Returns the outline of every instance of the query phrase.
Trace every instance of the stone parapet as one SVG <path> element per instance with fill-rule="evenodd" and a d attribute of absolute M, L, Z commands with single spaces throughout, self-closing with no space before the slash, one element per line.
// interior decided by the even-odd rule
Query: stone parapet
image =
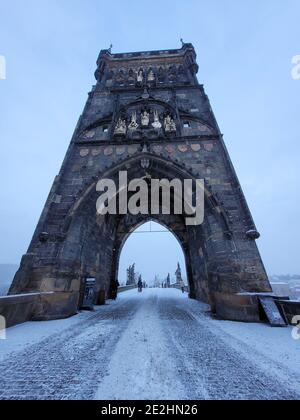
<path fill-rule="evenodd" d="M 60 293 L 50 292 L 48 293 L 35 293 L 15 295 L 0 298 L 0 316 L 5 318 L 7 328 L 30 321 L 37 320 L 49 320 L 67 318 L 77 313 L 78 301 L 78 293 Z"/>

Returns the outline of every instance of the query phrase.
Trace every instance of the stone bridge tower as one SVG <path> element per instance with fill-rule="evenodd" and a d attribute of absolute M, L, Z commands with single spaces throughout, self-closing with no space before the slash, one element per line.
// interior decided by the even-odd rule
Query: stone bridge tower
<path fill-rule="evenodd" d="M 258 320 L 258 310 L 249 292 L 267 292 L 271 290 L 263 264 L 255 242 L 259 236 L 204 89 L 197 79 L 198 68 L 195 50 L 191 44 L 183 44 L 182 49 L 120 54 L 112 54 L 110 50 L 102 50 L 97 61 L 96 83 L 89 95 L 83 114 L 80 118 L 60 172 L 54 183 L 27 253 L 22 260 L 20 269 L 15 278 L 9 294 L 37 292 L 54 292 L 46 298 L 40 308 L 39 319 L 66 317 L 77 312 L 80 288 L 87 278 L 96 278 L 98 296 L 109 296 L 110 284 L 117 278 L 120 253 L 127 238 L 136 227 L 151 219 L 167 227 L 178 239 L 185 254 L 191 298 L 207 301 L 220 317 L 239 320 Z M 151 216 L 135 215 L 99 216 L 96 211 L 97 192 L 96 185 L 100 178 L 117 179 L 120 171 L 127 171 L 130 179 L 146 177 L 161 179 L 205 179 L 205 221 L 198 227 L 186 226 L 184 217 L 176 214 Z"/>

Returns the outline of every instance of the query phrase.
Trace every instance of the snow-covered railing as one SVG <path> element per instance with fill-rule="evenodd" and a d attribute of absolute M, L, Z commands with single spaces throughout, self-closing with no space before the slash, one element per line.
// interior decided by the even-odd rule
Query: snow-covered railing
<path fill-rule="evenodd" d="M 75 292 L 43 292 L 41 293 L 32 293 L 0 297 L 0 315 L 5 319 L 7 328 L 13 326 L 32 320 L 41 321 L 67 318 L 77 314 L 79 294 Z"/>
<path fill-rule="evenodd" d="M 135 285 L 131 285 L 129 286 L 120 286 L 118 289 L 118 293 L 120 293 L 135 289 L 138 287 Z"/>
<path fill-rule="evenodd" d="M 29 321 L 33 318 L 37 306 L 40 301 L 41 297 L 50 294 L 48 293 L 31 293 L 27 294 L 13 295 L 8 296 L 0 297 L 0 315 L 5 318 L 6 322 L 6 326 L 9 327 Z"/>
<path fill-rule="evenodd" d="M 170 286 L 172 287 L 170 288 L 176 288 L 174 289 L 182 290 L 181 286 L 177 285 L 178 284 L 174 284 Z M 189 286 L 185 286 L 184 289 L 185 292 L 188 293 L 189 293 L 190 289 L 189 291 Z"/>

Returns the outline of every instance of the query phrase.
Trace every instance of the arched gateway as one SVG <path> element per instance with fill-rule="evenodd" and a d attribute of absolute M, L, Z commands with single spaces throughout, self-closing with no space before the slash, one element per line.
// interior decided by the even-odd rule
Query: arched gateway
<path fill-rule="evenodd" d="M 184 44 L 181 49 L 127 54 L 112 54 L 110 50 L 100 52 L 96 74 L 97 84 L 93 88 L 78 124 L 61 170 L 55 181 L 28 251 L 14 280 L 9 294 L 36 292 L 55 292 L 43 299 L 39 313 L 39 319 L 59 318 L 71 315 L 77 310 L 81 288 L 87 278 L 96 278 L 97 296 L 109 296 L 110 284 L 117 278 L 120 253 L 125 240 L 134 229 L 148 220 L 155 220 L 168 228 L 179 240 L 185 255 L 191 297 L 210 303 L 213 310 L 222 317 L 240 320 L 257 320 L 258 314 L 250 293 L 267 292 L 271 290 L 255 241 L 259 236 L 202 85 L 198 83 L 196 75 L 198 71 L 195 52 L 192 44 Z M 152 179 L 204 180 L 204 222 L 198 226 L 186 225 L 186 214 L 177 214 L 174 210 L 168 215 L 163 210 L 158 214 L 99 214 L 96 209 L 99 192 L 96 187 L 100 179 L 118 180 L 120 172 L 127 172 L 128 180 L 142 179 L 150 185 Z M 171 201 L 176 199 L 171 193 Z"/>

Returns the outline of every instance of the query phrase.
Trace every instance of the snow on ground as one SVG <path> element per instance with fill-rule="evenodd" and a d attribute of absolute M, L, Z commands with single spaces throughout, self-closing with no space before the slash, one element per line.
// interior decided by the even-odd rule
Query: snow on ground
<path fill-rule="evenodd" d="M 122 400 L 146 399 L 151 395 L 151 399 L 156 400 L 182 399 L 187 397 L 183 388 L 179 387 L 177 379 L 178 373 L 175 369 L 171 358 L 166 357 L 168 354 L 168 347 L 165 336 L 162 330 L 159 314 L 153 309 L 156 305 L 157 295 L 157 291 L 149 290 L 138 296 L 139 300 L 143 302 L 132 321 L 118 343 L 109 366 L 109 374 L 101 384 L 96 394 L 96 399 L 106 400 L 113 400 L 118 396 Z"/>
<path fill-rule="evenodd" d="M 279 364 L 281 364 L 295 373 L 300 376 L 300 341 L 292 340 L 292 327 L 284 328 L 273 328 L 265 324 L 247 324 L 225 321 L 211 321 L 218 328 L 226 333 L 234 339 L 248 347 L 247 352 L 250 350 L 247 357 L 250 357 L 257 362 L 257 352 Z M 238 347 L 238 342 L 236 346 L 231 340 L 231 344 Z"/>
<path fill-rule="evenodd" d="M 10 328 L 6 330 L 6 340 L 0 340 L 0 362 L 7 358 L 9 358 L 13 353 L 22 351 L 33 345 L 41 342 L 45 339 L 54 334 L 61 333 L 65 330 L 74 326 L 80 321 L 86 319 L 89 313 L 85 312 L 66 320 L 59 320 L 44 322 L 29 322 Z"/>
<path fill-rule="evenodd" d="M 121 294 L 116 302 L 109 301 L 107 305 L 98 308 L 93 312 L 84 312 L 68 320 L 24 324 L 8 330 L 7 340 L 0 340 L 0 399 L 123 399 L 127 400 L 138 399 L 155 400 L 178 399 L 300 399 L 300 342 L 292 339 L 291 328 L 277 329 L 264 324 L 245 324 L 214 320 L 207 314 L 207 306 L 189 299 L 178 290 L 158 289 L 149 289 L 140 294 L 133 290 Z"/>
<path fill-rule="evenodd" d="M 10 328 L 6 330 L 6 340 L 0 340 L 0 362 L 9 357 L 14 353 L 25 350 L 32 345 L 40 343 L 45 339 L 57 334 L 62 333 L 66 330 L 73 328 L 78 324 L 85 321 L 88 322 L 91 317 L 93 316 L 94 312 L 83 311 L 82 312 L 68 319 L 43 322 L 29 322 Z M 120 294 L 118 298 L 118 302 L 123 301 L 136 294 L 135 290 Z M 101 312 L 102 307 L 96 307 L 95 312 Z M 117 302 L 110 301 L 110 306 L 113 307 Z"/>

